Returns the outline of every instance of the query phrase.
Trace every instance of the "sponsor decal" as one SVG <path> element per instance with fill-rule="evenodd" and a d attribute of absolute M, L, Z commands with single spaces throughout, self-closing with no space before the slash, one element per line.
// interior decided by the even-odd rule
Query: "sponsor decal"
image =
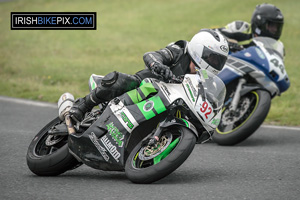
<path fill-rule="evenodd" d="M 99 140 L 102 142 L 105 147 L 116 161 L 119 162 L 119 159 L 121 155 L 118 151 L 116 146 L 112 144 L 106 135 L 105 135 Z"/>
<path fill-rule="evenodd" d="M 153 109 L 154 105 L 154 102 L 153 101 L 149 101 L 146 103 L 145 104 L 143 107 L 143 109 L 146 113 L 147 112 Z"/>
<path fill-rule="evenodd" d="M 212 124 L 218 126 L 220 122 L 220 119 L 213 119 L 211 123 Z"/>
<path fill-rule="evenodd" d="M 266 58 L 264 54 L 260 49 L 256 48 L 255 49 L 258 55 L 261 59 L 265 59 Z"/>
<path fill-rule="evenodd" d="M 247 57 L 251 57 L 251 54 L 248 52 L 247 52 L 243 54 L 245 55 L 243 56 Z"/>
<path fill-rule="evenodd" d="M 125 113 L 123 112 L 121 112 L 121 116 L 122 120 L 126 123 L 124 124 L 128 124 L 126 125 L 131 129 L 133 129 L 134 125 L 129 119 Z"/>
<path fill-rule="evenodd" d="M 156 116 L 156 114 L 159 114 L 167 110 L 163 102 L 159 96 L 154 96 L 150 98 L 149 99 L 146 103 L 146 101 L 139 102 L 141 103 L 136 104 L 141 112 L 142 112 L 143 116 L 148 120 Z"/>
<path fill-rule="evenodd" d="M 168 89 L 164 84 L 161 84 L 163 89 L 166 93 L 169 97 L 171 94 Z"/>
<path fill-rule="evenodd" d="M 189 91 L 192 101 L 195 102 L 195 99 L 192 92 L 190 88 L 190 86 L 191 85 L 187 84 L 186 85 Z"/>
<path fill-rule="evenodd" d="M 208 79 L 209 78 L 206 70 L 205 69 L 201 70 L 201 71 L 204 79 Z"/>
<path fill-rule="evenodd" d="M 212 68 L 211 70 L 215 75 L 219 73 L 216 69 Z"/>
<path fill-rule="evenodd" d="M 197 62 L 195 63 L 201 64 L 202 59 L 201 59 L 199 55 L 198 55 L 194 52 L 193 51 L 193 55 L 192 58 Z"/>
<path fill-rule="evenodd" d="M 160 88 L 164 95 L 170 104 L 172 101 L 170 99 L 171 94 L 172 95 L 168 88 L 165 84 L 161 83 L 160 86 Z"/>
<path fill-rule="evenodd" d="M 92 90 L 96 88 L 97 86 L 96 82 L 94 80 L 92 75 L 90 78 L 90 82 L 91 88 Z"/>
<path fill-rule="evenodd" d="M 110 123 L 106 125 L 106 126 L 109 133 L 112 137 L 113 139 L 119 147 L 123 147 L 123 142 L 124 136 L 114 124 L 113 122 Z"/>
<path fill-rule="evenodd" d="M 190 78 L 188 76 L 187 81 L 190 86 L 190 88 L 195 96 L 197 93 L 197 91 L 194 86 Z"/>
<path fill-rule="evenodd" d="M 95 134 L 93 133 L 95 132 L 91 132 L 91 134 L 89 136 L 90 139 L 95 146 L 98 150 L 99 152 L 105 160 L 106 161 L 110 160 L 109 159 L 109 157 L 106 152 L 105 148 L 102 147 L 97 140 L 97 138 Z"/>
<path fill-rule="evenodd" d="M 228 51 L 228 47 L 224 45 L 221 45 L 220 48 L 223 52 L 227 53 Z"/>
<path fill-rule="evenodd" d="M 110 108 L 115 116 L 116 116 L 119 121 L 126 130 L 130 133 L 139 125 L 135 119 L 130 112 L 122 102 L 121 100 L 118 104 L 110 104 Z M 109 125 L 108 129 L 110 127 Z M 134 91 L 133 89 L 132 91 Z"/>

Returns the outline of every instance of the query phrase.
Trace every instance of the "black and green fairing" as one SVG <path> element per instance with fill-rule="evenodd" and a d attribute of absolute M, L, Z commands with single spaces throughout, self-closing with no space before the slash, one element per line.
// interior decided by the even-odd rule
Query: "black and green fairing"
<path fill-rule="evenodd" d="M 165 112 L 170 104 L 165 95 L 157 84 L 149 79 L 145 79 L 138 88 L 125 93 L 111 101 L 106 108 L 99 119 L 95 122 L 81 135 L 75 135 L 70 137 L 70 150 L 82 160 L 87 165 L 97 169 L 106 170 L 122 170 L 125 163 L 125 159 L 129 144 L 129 139 L 133 132 L 136 128 L 145 132 L 146 126 L 139 126 Z M 154 126 L 149 126 L 153 128 Z"/>
<path fill-rule="evenodd" d="M 138 88 L 130 91 L 126 93 L 119 97 L 120 101 L 122 101 L 127 108 L 131 113 L 139 124 L 156 116 L 162 113 L 167 110 L 167 108 L 170 104 L 165 95 L 161 90 L 159 86 L 153 81 L 150 79 L 145 79 Z"/>

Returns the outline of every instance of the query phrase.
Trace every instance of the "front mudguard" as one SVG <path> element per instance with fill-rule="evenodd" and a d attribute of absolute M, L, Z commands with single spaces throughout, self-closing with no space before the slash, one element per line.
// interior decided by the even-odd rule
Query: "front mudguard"
<path fill-rule="evenodd" d="M 242 96 L 252 91 L 259 89 L 266 90 L 266 89 L 261 86 L 257 84 L 253 85 L 245 85 L 247 84 L 243 85 L 241 90 L 240 92 L 240 96 Z"/>
<path fill-rule="evenodd" d="M 252 91 L 257 90 L 264 90 L 270 93 L 271 96 L 273 97 L 271 92 L 266 88 L 261 86 L 262 85 L 257 84 L 253 85 L 254 84 L 249 85 L 245 84 L 245 86 L 244 84 L 240 92 L 240 96 L 242 96 Z M 273 95 L 275 95 L 274 93 Z"/>
<path fill-rule="evenodd" d="M 263 89 L 269 92 L 272 98 L 277 95 L 280 95 L 280 91 L 278 87 L 274 82 L 273 80 L 272 80 L 262 72 L 260 71 L 255 71 L 248 74 L 259 84 L 253 86 L 259 87 L 255 89 Z M 244 94 L 247 93 L 246 91 Z M 248 92 L 250 91 L 249 89 Z"/>
<path fill-rule="evenodd" d="M 168 117 L 162 122 L 161 123 L 159 126 L 159 127 L 164 128 L 175 126 L 182 126 L 187 128 L 191 130 L 195 135 L 198 140 L 199 136 L 199 135 L 197 130 L 194 125 L 190 122 L 184 119 L 180 118 L 172 117 L 170 116 Z"/>

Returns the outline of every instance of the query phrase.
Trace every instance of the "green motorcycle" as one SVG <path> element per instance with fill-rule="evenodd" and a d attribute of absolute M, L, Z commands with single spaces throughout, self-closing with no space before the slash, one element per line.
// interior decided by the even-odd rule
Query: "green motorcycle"
<path fill-rule="evenodd" d="M 99 105 L 99 109 L 95 109 L 85 115 L 84 120 L 73 125 L 68 112 L 73 104 L 74 98 L 70 93 L 66 93 L 61 96 L 58 103 L 59 111 L 59 116 L 43 128 L 33 139 L 28 149 L 27 162 L 29 169 L 35 174 L 41 176 L 55 176 L 84 164 L 96 169 L 110 171 L 124 171 L 129 180 L 135 183 L 151 183 L 161 179 L 174 171 L 188 158 L 197 142 L 201 143 L 209 139 L 220 121 L 223 103 L 226 91 L 224 83 L 216 76 L 211 75 L 205 70 L 200 70 L 195 74 L 184 75 L 180 81 L 176 80 L 170 83 L 166 83 L 155 79 L 145 79 L 138 88 L 130 91 L 106 103 Z M 90 91 L 101 82 L 102 76 L 92 75 L 90 79 Z"/>

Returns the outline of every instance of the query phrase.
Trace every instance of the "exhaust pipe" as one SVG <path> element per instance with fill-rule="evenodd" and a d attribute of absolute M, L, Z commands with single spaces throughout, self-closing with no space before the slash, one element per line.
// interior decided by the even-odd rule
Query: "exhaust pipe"
<path fill-rule="evenodd" d="M 76 133 L 74 127 L 70 118 L 69 112 L 72 107 L 74 103 L 74 97 L 72 94 L 68 93 L 64 93 L 59 99 L 58 104 L 59 113 L 59 117 L 61 120 L 65 120 L 67 126 L 68 132 L 69 134 L 73 134 Z"/>

